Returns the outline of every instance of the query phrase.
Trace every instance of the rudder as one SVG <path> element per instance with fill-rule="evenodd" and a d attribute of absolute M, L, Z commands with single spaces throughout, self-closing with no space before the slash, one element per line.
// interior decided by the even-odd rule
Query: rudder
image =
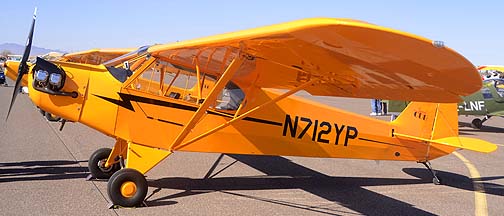
<path fill-rule="evenodd" d="M 459 137 L 457 104 L 453 103 L 448 104 L 419 102 L 411 102 L 395 121 L 390 124 L 397 126 L 396 127 L 394 135 L 401 139 L 407 139 L 426 142 L 427 143 L 437 145 L 442 145 L 445 150 L 448 153 L 452 151 L 456 148 L 460 148 L 475 151 L 487 153 L 497 150 L 497 145 L 478 139 L 473 138 Z"/>
<path fill-rule="evenodd" d="M 398 126 L 398 133 L 431 140 L 436 139 L 455 136 L 458 136 L 458 121 L 457 104 L 453 103 L 438 103 L 416 102 L 411 102 L 406 108 L 391 124 Z"/>

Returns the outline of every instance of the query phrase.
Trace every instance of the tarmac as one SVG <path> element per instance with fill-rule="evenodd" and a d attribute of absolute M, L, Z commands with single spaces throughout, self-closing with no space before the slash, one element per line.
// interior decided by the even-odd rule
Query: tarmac
<path fill-rule="evenodd" d="M 149 186 L 145 207 L 108 209 L 107 181 L 86 181 L 88 157 L 98 148 L 114 146 L 113 139 L 79 123 L 67 123 L 63 131 L 59 131 L 60 124 L 46 121 L 26 95 L 19 95 L 8 120 L 5 120 L 13 89 L 12 87 L 0 87 L 0 215 L 229 215 L 502 215 L 504 211 L 504 146 L 500 145 L 498 150 L 489 154 L 460 150 L 453 154 L 431 161 L 444 185 L 434 185 L 430 174 L 421 163 L 407 162 L 265 156 L 230 155 L 202 153 L 176 152 L 146 174 Z M 481 130 L 470 128 L 472 117 L 460 116 L 460 136 L 480 138 L 498 144 L 504 143 L 504 119 L 495 117 L 487 121 Z M 370 100 L 327 97 L 315 97 L 314 100 L 365 115 L 369 114 Z M 377 118 L 388 120 L 387 116 Z"/>

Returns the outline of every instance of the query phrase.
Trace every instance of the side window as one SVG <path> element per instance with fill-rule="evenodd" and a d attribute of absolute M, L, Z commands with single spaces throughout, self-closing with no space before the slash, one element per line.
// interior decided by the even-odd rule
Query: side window
<path fill-rule="evenodd" d="M 160 86 L 161 78 L 160 70 L 154 66 L 149 68 L 141 74 L 139 78 L 140 84 L 140 88 L 144 91 L 146 91 L 150 93 L 158 95 L 162 94 Z"/>
<path fill-rule="evenodd" d="M 491 92 L 489 88 L 487 87 L 483 87 L 481 90 L 482 94 L 484 99 L 493 99 L 492 93 Z"/>
<path fill-rule="evenodd" d="M 215 108 L 219 110 L 237 110 L 242 102 L 243 102 L 244 97 L 244 93 L 238 86 L 231 82 L 229 82 L 223 90 L 220 96 L 219 97 L 219 102 Z"/>
<path fill-rule="evenodd" d="M 500 97 L 504 97 L 504 80 L 495 80 L 495 83 L 494 81 L 495 88 L 499 96 Z"/>
<path fill-rule="evenodd" d="M 142 73 L 126 88 L 130 88 L 151 94 L 170 98 L 190 103 L 197 104 L 202 103 L 213 88 L 217 81 L 214 76 L 206 74 L 202 71 L 198 81 L 198 76 L 196 71 L 192 69 L 179 66 L 157 59 L 153 63 L 130 61 L 130 67 L 136 73 Z M 236 111 L 244 99 L 244 92 L 236 84 L 229 82 L 218 96 L 216 102 L 210 106 L 218 110 L 227 111 Z M 146 70 L 141 71 L 135 70 L 142 67 Z"/>

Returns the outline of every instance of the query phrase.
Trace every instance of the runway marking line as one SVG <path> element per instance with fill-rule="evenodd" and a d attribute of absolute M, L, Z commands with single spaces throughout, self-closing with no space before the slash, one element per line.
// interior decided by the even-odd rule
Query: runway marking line
<path fill-rule="evenodd" d="M 502 144 L 497 144 L 493 143 L 498 146 L 504 147 L 504 145 Z"/>
<path fill-rule="evenodd" d="M 484 186 L 480 181 L 481 177 L 478 171 L 474 165 L 467 159 L 461 154 L 457 152 L 453 152 L 453 154 L 461 160 L 469 170 L 472 180 L 474 188 L 475 200 L 475 215 L 480 216 L 487 216 L 488 214 L 488 210 L 486 197 L 485 193 Z"/>

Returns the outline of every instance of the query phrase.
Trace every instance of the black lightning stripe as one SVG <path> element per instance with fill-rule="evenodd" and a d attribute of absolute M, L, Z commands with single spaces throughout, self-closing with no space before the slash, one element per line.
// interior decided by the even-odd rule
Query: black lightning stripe
<path fill-rule="evenodd" d="M 123 94 L 119 93 L 119 97 L 120 96 L 122 100 L 118 100 L 110 98 L 109 98 L 102 96 L 93 94 L 93 95 L 102 99 L 120 106 L 132 111 L 135 111 L 129 99 L 123 98 Z"/>
<path fill-rule="evenodd" d="M 411 147 L 400 145 L 394 144 L 386 142 L 385 142 L 374 140 L 363 138 L 358 138 L 361 140 L 371 142 L 383 144 L 395 146 L 407 148 L 413 148 Z"/>
<path fill-rule="evenodd" d="M 282 126 L 283 124 L 279 122 L 277 122 L 261 119 L 250 117 L 245 117 L 244 120 L 249 121 L 250 121 L 267 124 L 279 126 Z M 209 110 L 210 111 L 206 111 L 210 114 L 216 115 L 229 118 L 233 118 L 233 117 L 226 114 Z"/>
<path fill-rule="evenodd" d="M 197 111 L 199 108 L 191 106 L 179 104 L 155 99 L 138 96 L 121 93 L 118 93 L 121 99 L 122 100 L 113 99 L 98 95 L 92 94 L 102 99 L 120 106 L 132 111 L 135 111 L 131 103 L 131 101 L 156 105 L 166 107 L 191 111 Z M 284 124 L 277 122 L 261 119 L 251 117 L 247 117 L 243 120 L 250 121 L 260 123 L 273 125 L 277 126 L 281 126 Z M 216 115 L 229 118 L 233 118 L 232 117 L 223 113 L 208 110 L 207 112 L 210 114 Z M 183 126 L 183 124 L 172 122 L 166 120 L 156 119 L 159 121 L 177 125 Z M 150 117 L 151 120 L 155 118 Z"/>

